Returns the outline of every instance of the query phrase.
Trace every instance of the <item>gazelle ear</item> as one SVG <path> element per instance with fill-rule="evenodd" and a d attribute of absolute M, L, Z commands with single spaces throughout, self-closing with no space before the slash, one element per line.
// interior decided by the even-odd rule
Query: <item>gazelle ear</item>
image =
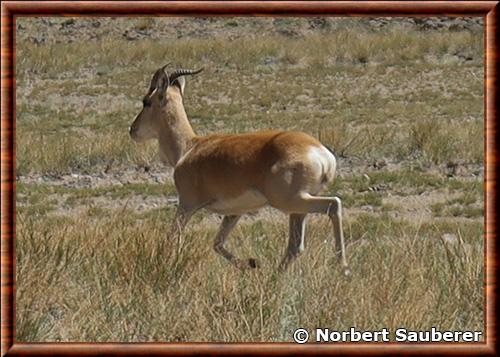
<path fill-rule="evenodd" d="M 168 77 L 165 72 L 165 68 L 169 66 L 170 64 L 169 62 L 168 64 L 157 70 L 154 74 L 151 80 L 149 90 L 148 92 L 151 93 L 156 89 L 161 91 L 166 89 L 168 87 L 169 81 Z"/>
<path fill-rule="evenodd" d="M 179 87 L 180 91 L 182 96 L 184 96 L 184 90 L 186 82 L 185 78 L 186 77 L 182 76 L 174 80 L 173 85 L 175 85 Z"/>
<path fill-rule="evenodd" d="M 158 80 L 156 88 L 162 95 L 164 95 L 169 85 L 170 85 L 168 76 L 164 73 L 162 74 Z"/>

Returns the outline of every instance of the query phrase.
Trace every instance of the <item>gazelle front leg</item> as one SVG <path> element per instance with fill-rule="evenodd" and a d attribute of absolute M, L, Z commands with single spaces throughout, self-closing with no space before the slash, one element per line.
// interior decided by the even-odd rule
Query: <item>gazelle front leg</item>
<path fill-rule="evenodd" d="M 282 271 L 286 270 L 289 264 L 296 258 L 298 254 L 304 251 L 305 245 L 304 237 L 305 231 L 305 222 L 306 214 L 290 214 L 289 223 L 289 240 L 287 250 L 279 268 Z"/>
<path fill-rule="evenodd" d="M 183 244 L 182 233 L 189 220 L 196 211 L 197 210 L 188 210 L 181 206 L 179 206 L 177 210 L 168 235 L 168 240 L 171 242 L 176 242 L 177 254 L 182 250 Z"/>
<path fill-rule="evenodd" d="M 221 255 L 226 259 L 232 264 L 237 267 L 243 270 L 250 268 L 257 268 L 257 263 L 255 259 L 243 260 L 237 258 L 227 250 L 224 248 L 224 244 L 228 236 L 233 229 L 236 225 L 241 216 L 239 215 L 226 215 L 223 219 L 220 227 L 215 239 L 214 244 L 214 249 L 217 253 Z"/>
<path fill-rule="evenodd" d="M 192 216 L 199 210 L 207 206 L 210 202 L 210 201 L 199 204 L 189 204 L 180 197 L 179 198 L 179 205 L 176 212 L 174 219 L 171 226 L 169 235 L 168 237 L 170 241 L 177 240 L 178 253 L 182 249 L 183 241 L 182 237 L 182 233 L 185 227 Z"/>

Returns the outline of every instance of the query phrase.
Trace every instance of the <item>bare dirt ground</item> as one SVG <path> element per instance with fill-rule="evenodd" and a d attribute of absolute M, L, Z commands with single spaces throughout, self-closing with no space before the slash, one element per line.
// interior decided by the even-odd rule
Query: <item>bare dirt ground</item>
<path fill-rule="evenodd" d="M 172 168 L 161 164 L 150 166 L 143 166 L 128 168 L 107 166 L 100 174 L 75 173 L 59 175 L 55 174 L 31 174 L 17 177 L 19 183 L 36 184 L 74 189 L 99 188 L 103 189 L 124 186 L 131 184 L 142 184 L 147 183 L 173 187 Z M 146 194 L 130 194 L 125 198 L 112 198 L 104 196 L 94 197 L 70 206 L 63 204 L 67 196 L 54 193 L 46 196 L 49 201 L 57 201 L 58 208 L 50 213 L 57 215 L 71 215 L 78 214 L 90 206 L 96 206 L 109 209 L 119 209 L 124 207 L 140 212 L 170 206 L 175 207 L 178 201 L 175 193 L 156 196 L 150 196 Z M 426 221 L 431 221 L 435 218 L 430 207 L 434 204 L 458 197 L 461 193 L 457 192 L 451 193 L 445 189 L 428 191 L 417 194 L 400 194 L 397 189 L 385 184 L 369 186 L 367 190 L 384 193 L 383 203 L 391 205 L 399 208 L 390 213 L 396 218 L 415 219 Z M 337 175 L 341 178 L 347 176 L 362 177 L 369 182 L 371 173 L 382 170 L 390 172 L 402 170 L 403 164 L 383 161 L 366 163 L 353 159 L 339 159 L 339 170 Z M 449 168 L 445 165 L 429 168 L 427 172 L 467 181 L 475 181 L 479 177 L 483 177 L 484 169 L 481 165 L 472 164 Z M 374 213 L 378 209 L 368 204 L 357 208 L 347 208 L 347 215 L 354 216 L 365 213 Z M 18 206 L 29 205 L 29 201 L 23 202 L 24 197 L 21 193 L 18 197 Z M 470 219 L 457 217 L 457 219 Z"/>

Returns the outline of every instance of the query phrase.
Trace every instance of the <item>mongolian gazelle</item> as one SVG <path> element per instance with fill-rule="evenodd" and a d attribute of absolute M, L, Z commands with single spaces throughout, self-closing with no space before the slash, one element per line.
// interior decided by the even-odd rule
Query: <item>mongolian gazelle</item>
<path fill-rule="evenodd" d="M 174 178 L 179 197 L 179 204 L 173 226 L 175 234 L 179 234 L 195 212 L 202 208 L 224 215 L 221 225 L 214 242 L 214 250 L 238 268 L 257 268 L 255 259 L 242 260 L 237 258 L 224 248 L 224 242 L 242 215 L 269 205 L 289 214 L 289 241 L 287 251 L 279 268 L 284 269 L 304 248 L 305 217 L 309 213 L 326 213 L 333 224 L 338 257 L 346 273 L 347 265 L 342 227 L 342 213 L 341 202 L 338 197 L 321 197 L 316 195 L 335 177 L 336 161 L 334 155 L 317 140 L 307 134 L 299 132 L 279 131 L 256 132 L 237 135 L 222 135 L 196 136 L 187 117 L 183 103 L 185 76 L 197 74 L 202 70 L 177 70 L 167 74 L 164 66 L 157 70 L 152 79 L 149 90 L 143 100 L 143 108 L 130 128 L 130 136 L 136 141 L 155 139 L 159 141 L 160 157 L 174 168 Z"/>

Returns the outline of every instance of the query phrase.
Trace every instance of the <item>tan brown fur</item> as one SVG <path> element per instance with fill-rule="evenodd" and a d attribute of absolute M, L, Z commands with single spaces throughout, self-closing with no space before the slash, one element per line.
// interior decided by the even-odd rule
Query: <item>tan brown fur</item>
<path fill-rule="evenodd" d="M 239 195 L 250 188 L 259 191 L 267 197 L 271 198 L 270 205 L 276 201 L 272 200 L 274 188 L 269 183 L 275 175 L 272 171 L 273 167 L 283 170 L 304 171 L 304 181 L 308 179 L 307 171 L 308 171 L 304 148 L 321 145 L 317 140 L 303 133 L 297 132 L 270 131 L 236 135 L 213 135 L 205 137 L 196 137 L 194 145 L 187 156 L 176 166 L 174 178 L 181 197 L 187 197 L 196 196 L 196 200 L 207 201 L 219 197 L 234 197 Z M 279 206 L 278 199 L 275 204 Z M 304 186 L 309 186 L 305 181 Z"/>

